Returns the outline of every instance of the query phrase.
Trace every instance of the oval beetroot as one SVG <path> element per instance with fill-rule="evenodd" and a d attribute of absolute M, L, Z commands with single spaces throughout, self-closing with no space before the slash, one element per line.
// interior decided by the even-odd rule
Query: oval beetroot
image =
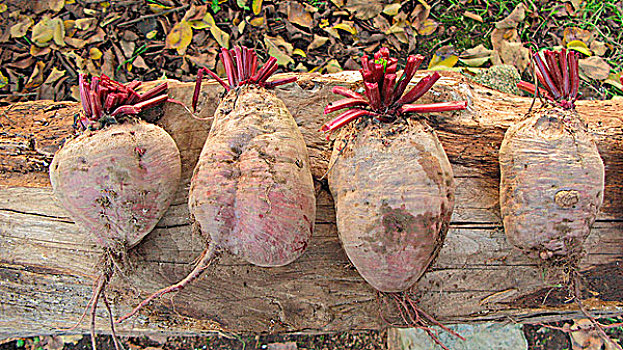
<path fill-rule="evenodd" d="M 576 264 L 582 250 L 582 244 L 588 235 L 603 201 L 604 191 L 604 166 L 594 141 L 581 116 L 574 110 L 574 103 L 577 97 L 579 80 L 578 73 L 577 54 L 563 50 L 559 52 L 545 51 L 546 64 L 538 53 L 534 53 L 545 98 L 549 101 L 541 108 L 528 114 L 526 118 L 508 129 L 500 149 L 500 206 L 506 234 L 511 243 L 532 257 L 561 259 Z M 523 82 L 520 87 L 534 92 L 534 86 Z"/>
<path fill-rule="evenodd" d="M 454 204 L 454 186 L 452 169 L 442 146 L 433 131 L 424 120 L 407 118 L 408 113 L 437 112 L 465 109 L 466 102 L 437 103 L 428 105 L 412 104 L 429 90 L 440 76 L 437 72 L 422 79 L 410 90 L 404 93 L 417 68 L 424 58 L 418 55 L 409 57 L 403 74 L 399 80 L 396 73 L 398 59 L 390 58 L 388 48 L 381 48 L 372 61 L 366 55 L 362 59 L 362 72 L 365 97 L 355 92 L 337 86 L 332 91 L 348 98 L 329 104 L 325 109 L 325 114 L 344 109 L 349 109 L 325 124 L 321 130 L 331 132 L 355 121 L 339 134 L 334 145 L 329 172 L 329 185 L 335 200 L 337 229 L 343 246 L 349 258 L 363 278 L 379 291 L 387 293 L 397 303 L 405 325 L 419 327 L 428 332 L 432 339 L 445 348 L 429 328 L 423 325 L 424 319 L 433 324 L 441 325 L 416 306 L 408 296 L 408 291 L 430 266 L 441 248 L 448 228 Z"/>
<path fill-rule="evenodd" d="M 303 253 L 313 232 L 315 217 L 315 200 L 314 187 L 305 143 L 296 123 L 283 102 L 265 88 L 296 81 L 294 77 L 269 82 L 265 81 L 277 70 L 277 60 L 272 56 L 261 69 L 257 70 L 257 56 L 252 49 L 236 47 L 232 50 L 223 49 L 220 55 L 228 77 L 228 84 L 209 70 L 205 70 L 225 87 L 227 93 L 216 110 L 210 132 L 203 148 L 192 178 L 189 196 L 189 208 L 193 218 L 209 241 L 208 247 L 196 267 L 180 282 L 157 291 L 144 300 L 133 311 L 117 320 L 120 322 L 135 314 L 152 300 L 167 293 L 180 290 L 200 275 L 220 248 L 225 249 L 253 264 L 264 267 L 282 266 L 290 263 Z M 196 107 L 203 70 L 199 74 L 193 102 Z"/>
<path fill-rule="evenodd" d="M 98 302 L 101 296 L 109 309 L 105 294 L 106 287 L 114 271 L 113 267 L 123 260 L 127 250 L 139 243 L 155 226 L 167 209 L 175 194 L 181 175 L 181 161 L 179 151 L 173 139 L 162 128 L 130 117 L 166 101 L 166 83 L 140 95 L 133 90 L 141 83 L 134 82 L 127 86 L 115 82 L 104 76 L 93 78 L 89 84 L 81 74 L 80 80 L 83 114 L 78 120 L 78 126 L 86 129 L 81 135 L 66 142 L 55 155 L 50 167 L 50 179 L 55 197 L 68 212 L 79 228 L 88 234 L 104 252 L 94 294 L 86 309 L 91 308 L 92 323 L 91 327 L 92 345 L 95 350 L 94 318 Z"/>
<path fill-rule="evenodd" d="M 452 169 L 441 144 L 430 128 L 420 121 L 407 120 L 397 132 L 395 125 L 381 124 L 362 124 L 343 130 L 337 140 L 350 140 L 347 144 L 336 142 L 331 160 L 332 168 L 328 177 L 330 189 L 335 200 L 337 229 L 343 246 L 349 258 L 363 278 L 377 290 L 385 292 L 401 292 L 413 286 L 426 270 L 441 248 L 447 231 L 454 204 L 454 185 Z"/>

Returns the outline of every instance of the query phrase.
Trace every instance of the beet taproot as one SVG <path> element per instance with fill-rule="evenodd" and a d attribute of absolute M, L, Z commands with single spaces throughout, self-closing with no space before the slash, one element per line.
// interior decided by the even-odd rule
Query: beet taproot
<path fill-rule="evenodd" d="M 152 300 L 164 294 L 179 290 L 198 277 L 221 248 L 255 265 L 265 267 L 283 266 L 292 262 L 304 252 L 314 229 L 316 202 L 307 149 L 300 130 L 284 103 L 265 88 L 295 81 L 296 77 L 269 82 L 265 82 L 277 69 L 276 59 L 271 57 L 257 73 L 257 57 L 252 49 L 236 47 L 232 50 L 223 49 L 221 55 L 228 77 L 228 85 L 212 72 L 205 70 L 224 86 L 227 92 L 216 110 L 210 131 L 193 174 L 189 195 L 189 208 L 192 216 L 209 243 L 198 264 L 190 274 L 179 282 L 156 292 L 143 301 L 131 312 L 121 318 L 119 322 L 133 315 Z M 198 94 L 199 80 L 193 103 L 195 107 Z"/>
<path fill-rule="evenodd" d="M 594 141 L 582 117 L 574 110 L 574 102 L 577 97 L 579 79 L 576 53 L 563 51 L 558 52 L 546 51 L 546 64 L 538 53 L 534 53 L 540 79 L 547 103 L 540 108 L 529 113 L 524 119 L 507 130 L 499 152 L 501 180 L 500 185 L 500 206 L 506 235 L 509 242 L 530 256 L 544 259 L 577 260 L 582 252 L 582 244 L 588 236 L 603 201 L 604 191 L 604 166 Z M 520 87 L 534 92 L 534 87 L 522 82 Z"/>
<path fill-rule="evenodd" d="M 577 270 L 577 265 L 584 254 L 583 243 L 589 235 L 592 226 L 603 203 L 605 174 L 604 165 L 594 141 L 583 118 L 574 110 L 579 88 L 578 53 L 545 50 L 543 58 L 539 52 L 533 53 L 533 61 L 536 67 L 537 85 L 521 82 L 518 87 L 539 96 L 544 103 L 539 109 L 529 112 L 524 119 L 509 128 L 506 133 L 500 149 L 500 206 L 505 232 L 509 242 L 529 256 L 546 265 L 563 266 L 565 274 L 563 281 L 582 313 L 587 317 L 603 339 L 613 348 L 622 348 L 606 334 L 603 326 L 586 310 L 581 300 L 581 277 Z"/>
<path fill-rule="evenodd" d="M 321 130 L 331 132 L 351 123 L 339 133 L 334 144 L 328 175 L 329 186 L 335 201 L 338 234 L 348 257 L 362 277 L 376 289 L 387 294 L 396 301 L 404 322 L 403 326 L 417 326 L 428 332 L 435 342 L 445 347 L 423 322 L 441 325 L 416 306 L 408 296 L 408 291 L 427 270 L 441 249 L 447 232 L 454 205 L 454 183 L 452 169 L 444 150 L 434 132 L 422 118 L 408 118 L 409 113 L 438 112 L 466 109 L 466 102 L 452 102 L 424 105 L 412 104 L 429 90 L 440 76 L 436 72 L 422 79 L 408 92 L 404 93 L 423 58 L 419 55 L 409 57 L 403 74 L 399 80 L 396 74 L 397 59 L 389 57 L 389 49 L 381 48 L 371 61 L 366 55 L 362 59 L 362 73 L 365 96 L 341 87 L 335 87 L 332 91 L 347 98 L 329 104 L 325 109 L 325 114 L 344 109 L 349 109 L 324 125 Z"/>
<path fill-rule="evenodd" d="M 103 298 L 110 313 L 110 307 L 104 291 L 115 270 L 114 266 L 122 264 L 127 251 L 139 243 L 156 225 L 170 205 L 180 181 L 181 165 L 179 150 L 170 135 L 160 127 L 143 122 L 132 116 L 166 101 L 166 84 L 161 85 L 141 95 L 133 90 L 141 83 L 133 82 L 128 86 L 117 83 L 104 76 L 93 78 L 89 84 L 81 74 L 80 81 L 83 113 L 76 122 L 76 126 L 84 130 L 81 135 L 67 141 L 56 153 L 49 169 L 50 179 L 55 197 L 68 212 L 79 228 L 89 235 L 95 244 L 103 250 L 100 272 L 93 295 L 85 310 L 91 309 L 91 323 L 92 345 L 95 350 L 95 314 L 99 298 Z M 115 347 L 119 346 L 115 337 Z"/>

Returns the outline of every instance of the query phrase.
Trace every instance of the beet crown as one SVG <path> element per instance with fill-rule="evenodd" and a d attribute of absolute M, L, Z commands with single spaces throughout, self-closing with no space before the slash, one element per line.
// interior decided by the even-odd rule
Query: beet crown
<path fill-rule="evenodd" d="M 83 129 L 97 129 L 112 124 L 116 124 L 124 120 L 124 118 L 130 115 L 136 115 L 145 110 L 163 103 L 169 99 L 166 93 L 168 86 L 166 82 L 155 87 L 142 94 L 138 93 L 134 90 L 142 84 L 138 81 L 133 81 L 125 85 L 114 80 L 105 75 L 91 78 L 89 81 L 85 74 L 79 74 L 79 88 L 83 114 L 76 123 L 76 126 Z"/>
<path fill-rule="evenodd" d="M 575 109 L 574 103 L 578 98 L 579 80 L 578 63 L 579 57 L 576 52 L 568 51 L 563 48 L 561 51 L 545 50 L 543 53 L 544 59 L 539 52 L 533 52 L 533 59 L 536 65 L 536 74 L 539 86 L 546 90 L 543 94 L 546 99 L 566 109 Z M 536 90 L 535 85 L 523 81 L 516 84 L 519 88 L 530 93 L 534 94 Z"/>
<path fill-rule="evenodd" d="M 374 54 L 373 61 L 367 55 L 360 58 L 363 68 L 359 70 L 362 75 L 365 92 L 363 96 L 355 92 L 339 86 L 334 87 L 332 91 L 347 98 L 331 103 L 325 107 L 325 114 L 347 108 L 349 109 L 331 121 L 322 126 L 321 131 L 329 132 L 337 129 L 362 116 L 369 116 L 383 122 L 393 122 L 398 116 L 411 113 L 439 112 L 466 109 L 467 101 L 427 104 L 412 104 L 424 95 L 440 77 L 439 73 L 435 72 L 421 79 L 413 88 L 403 95 L 417 69 L 425 58 L 420 55 L 412 55 L 408 57 L 404 71 L 399 79 L 396 74 L 398 59 L 389 56 L 389 49 L 384 47 Z"/>
<path fill-rule="evenodd" d="M 215 79 L 228 91 L 234 88 L 246 85 L 256 85 L 267 88 L 270 88 L 296 81 L 297 77 L 290 77 L 269 82 L 266 81 L 275 73 L 278 68 L 277 59 L 271 56 L 265 64 L 258 71 L 258 59 L 254 49 L 243 46 L 237 46 L 230 50 L 223 48 L 219 56 L 224 67 L 227 77 L 227 83 L 221 79 L 218 75 L 209 69 L 203 67 L 199 69 L 198 75 L 192 102 L 193 110 L 196 110 L 197 103 L 203 74 L 207 73 Z"/>

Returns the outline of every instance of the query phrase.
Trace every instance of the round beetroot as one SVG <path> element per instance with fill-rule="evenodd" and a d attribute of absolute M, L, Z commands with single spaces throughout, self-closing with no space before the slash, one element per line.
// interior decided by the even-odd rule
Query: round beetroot
<path fill-rule="evenodd" d="M 94 293 L 76 327 L 80 324 L 87 311 L 91 309 L 91 333 L 92 345 L 95 350 L 95 317 L 99 298 L 103 299 L 111 317 L 110 305 L 104 293 L 116 267 L 124 260 L 127 250 L 135 246 L 154 228 L 169 206 L 179 184 L 181 173 L 181 161 L 179 151 L 173 139 L 160 127 L 146 123 L 133 116 L 167 101 L 166 83 L 140 94 L 133 90 L 141 84 L 137 81 L 123 85 L 104 76 L 92 78 L 89 83 L 81 73 L 79 80 L 83 113 L 76 121 L 76 127 L 83 130 L 82 134 L 66 142 L 55 155 L 49 169 L 51 182 L 55 197 L 68 212 L 78 227 L 90 236 L 96 245 L 104 250 L 100 265 L 100 275 L 97 279 Z M 111 328 L 116 348 L 119 348 L 113 327 Z"/>
<path fill-rule="evenodd" d="M 152 230 L 168 208 L 178 187 L 181 174 L 181 163 L 179 151 L 174 141 L 168 133 L 158 126 L 139 121 L 110 126 L 98 131 L 88 131 L 77 137 L 68 141 L 56 154 L 50 166 L 50 180 L 56 197 L 79 227 L 93 239 L 99 246 L 110 249 L 115 252 L 123 252 L 136 245 Z"/>

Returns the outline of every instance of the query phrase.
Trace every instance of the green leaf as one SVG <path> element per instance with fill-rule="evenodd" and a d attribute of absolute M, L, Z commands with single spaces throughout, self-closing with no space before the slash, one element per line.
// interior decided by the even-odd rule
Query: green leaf
<path fill-rule="evenodd" d="M 247 11 L 251 9 L 247 6 L 247 0 L 236 0 L 238 6 L 243 9 Z"/>
<path fill-rule="evenodd" d="M 221 7 L 219 5 L 219 1 L 217 0 L 212 0 L 211 8 L 215 15 L 219 10 L 220 12 Z"/>

